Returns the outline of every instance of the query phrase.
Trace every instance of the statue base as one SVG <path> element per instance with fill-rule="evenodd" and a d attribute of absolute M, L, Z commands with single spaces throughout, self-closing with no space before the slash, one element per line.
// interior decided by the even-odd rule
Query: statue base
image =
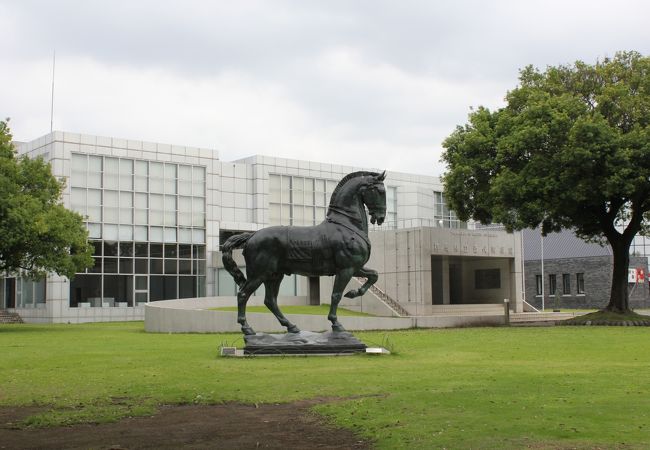
<path fill-rule="evenodd" d="M 244 335 L 245 345 L 243 353 L 247 355 L 310 354 L 338 354 L 361 353 L 366 352 L 366 345 L 348 332 L 328 332 L 320 333 L 305 331 L 297 333 L 275 334 L 258 333 L 254 335 Z"/>

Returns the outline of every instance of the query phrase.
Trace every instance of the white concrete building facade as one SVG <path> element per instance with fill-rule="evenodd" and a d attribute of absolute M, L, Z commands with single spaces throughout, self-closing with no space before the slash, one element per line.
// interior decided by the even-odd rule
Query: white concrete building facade
<path fill-rule="evenodd" d="M 147 302 L 180 298 L 235 296 L 234 282 L 221 266 L 220 243 L 236 232 L 256 230 L 271 225 L 314 225 L 324 219 L 331 193 L 344 175 L 357 170 L 381 170 L 263 156 L 255 156 L 231 162 L 220 161 L 216 150 L 55 131 L 32 141 L 17 144 L 18 153 L 42 157 L 51 163 L 53 175 L 66 181 L 62 203 L 85 217 L 90 239 L 95 249 L 95 266 L 69 280 L 55 275 L 37 283 L 9 274 L 0 283 L 2 307 L 18 312 L 27 322 L 76 322 L 126 320 L 142 320 Z M 378 287 L 412 314 L 435 313 L 435 305 L 498 303 L 510 297 L 516 310 L 521 310 L 521 244 L 519 235 L 487 230 L 469 230 L 446 206 L 438 177 L 389 172 L 385 182 L 387 193 L 387 216 L 385 224 L 371 232 L 373 251 L 369 266 L 380 271 Z M 280 295 L 294 302 L 329 302 L 329 280 L 317 284 L 303 277 L 285 276 Z"/>

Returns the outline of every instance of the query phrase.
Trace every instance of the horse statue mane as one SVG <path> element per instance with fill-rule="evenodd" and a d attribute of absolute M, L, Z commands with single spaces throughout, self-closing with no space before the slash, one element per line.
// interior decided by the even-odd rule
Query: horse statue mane
<path fill-rule="evenodd" d="M 348 174 L 341 179 L 334 190 L 331 196 L 329 206 L 334 206 L 336 201 L 337 196 L 345 184 L 350 180 L 354 178 L 365 176 L 379 176 L 380 174 L 376 172 L 364 171 L 353 172 Z"/>

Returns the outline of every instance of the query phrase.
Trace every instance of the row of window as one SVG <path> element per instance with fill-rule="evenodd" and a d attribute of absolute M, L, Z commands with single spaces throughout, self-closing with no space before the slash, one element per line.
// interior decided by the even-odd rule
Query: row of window
<path fill-rule="evenodd" d="M 269 209 L 269 219 L 271 225 L 291 225 L 304 226 L 315 225 L 324 220 L 331 195 L 338 183 L 337 181 L 302 177 L 287 175 L 280 175 L 270 174 L 269 179 L 270 186 Z M 386 197 L 387 209 L 385 223 L 394 225 L 396 221 L 396 187 L 386 187 Z"/>
<path fill-rule="evenodd" d="M 76 187 L 103 188 L 116 190 L 201 196 L 205 196 L 205 167 L 119 158 L 76 154 L 71 154 L 71 186 Z"/>
<path fill-rule="evenodd" d="M 549 285 L 548 295 L 553 296 L 558 293 L 557 278 L 557 274 L 548 274 L 548 287 Z M 571 295 L 571 274 L 562 274 L 562 295 Z M 575 273 L 576 293 L 580 295 L 585 293 L 584 278 L 584 273 Z M 543 289 L 543 282 L 542 275 L 536 275 L 536 295 L 542 295 Z"/>

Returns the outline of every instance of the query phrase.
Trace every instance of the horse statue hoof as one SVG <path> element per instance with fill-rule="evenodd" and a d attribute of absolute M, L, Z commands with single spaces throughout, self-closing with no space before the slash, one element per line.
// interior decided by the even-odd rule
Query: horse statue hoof
<path fill-rule="evenodd" d="M 300 329 L 295 325 L 292 325 L 288 327 L 287 328 L 288 333 L 296 333 L 294 334 L 300 333 Z"/>
<path fill-rule="evenodd" d="M 248 326 L 243 326 L 242 325 L 241 330 L 244 335 L 254 335 L 256 334 L 252 327 Z"/>
<path fill-rule="evenodd" d="M 346 331 L 344 327 L 340 324 L 333 324 L 332 327 L 332 331 L 335 332 L 344 332 Z"/>

